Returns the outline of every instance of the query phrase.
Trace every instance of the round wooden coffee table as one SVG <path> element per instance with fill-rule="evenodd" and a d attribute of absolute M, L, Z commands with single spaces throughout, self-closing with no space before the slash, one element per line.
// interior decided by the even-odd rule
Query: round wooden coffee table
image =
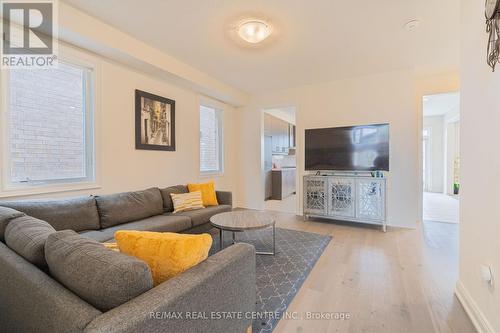
<path fill-rule="evenodd" d="M 220 240 L 220 250 L 223 250 L 223 231 L 232 231 L 233 245 L 236 241 L 235 234 L 237 232 L 242 232 L 246 230 L 250 230 L 263 229 L 272 227 L 272 231 L 273 247 L 272 252 L 267 252 L 257 251 L 256 254 L 267 255 L 275 255 L 275 244 L 276 240 L 275 235 L 275 219 L 267 213 L 259 211 L 242 210 L 240 211 L 234 211 L 217 214 L 211 217 L 210 220 L 211 225 L 219 230 Z"/>

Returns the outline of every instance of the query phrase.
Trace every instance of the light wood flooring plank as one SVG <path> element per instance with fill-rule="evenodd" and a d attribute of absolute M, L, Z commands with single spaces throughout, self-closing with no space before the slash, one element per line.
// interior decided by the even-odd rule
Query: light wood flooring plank
<path fill-rule="evenodd" d="M 291 214 L 272 212 L 277 220 L 278 227 L 330 235 L 334 237 L 325 250 L 289 307 L 288 312 L 298 312 L 303 318 L 299 320 L 281 319 L 274 332 L 278 333 L 299 332 L 343 332 L 352 333 L 365 332 L 374 333 L 379 332 L 390 333 L 453 332 L 462 333 L 475 332 L 473 326 L 453 293 L 458 274 L 458 225 L 430 222 L 419 224 L 416 230 L 390 228 L 386 234 L 374 227 L 337 222 L 315 220 L 305 221 Z M 348 320 L 307 320 L 304 316 L 306 312 L 349 312 L 352 317 Z"/>

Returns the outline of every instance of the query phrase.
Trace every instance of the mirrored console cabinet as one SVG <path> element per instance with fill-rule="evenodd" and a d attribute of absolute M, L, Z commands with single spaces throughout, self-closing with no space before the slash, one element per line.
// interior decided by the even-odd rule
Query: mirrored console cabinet
<path fill-rule="evenodd" d="M 304 218 L 317 217 L 380 225 L 383 231 L 386 232 L 386 179 L 363 176 L 335 175 L 306 175 L 303 180 L 304 188 L 304 198 L 303 200 Z"/>

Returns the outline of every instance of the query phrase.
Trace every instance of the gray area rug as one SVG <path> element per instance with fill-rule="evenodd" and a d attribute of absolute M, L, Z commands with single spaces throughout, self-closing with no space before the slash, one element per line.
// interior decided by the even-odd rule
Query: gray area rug
<path fill-rule="evenodd" d="M 274 313 L 274 315 L 254 320 L 253 325 L 253 332 L 272 332 L 286 309 L 293 299 L 331 239 L 331 236 L 279 228 L 276 228 L 276 256 L 262 255 L 256 255 L 256 269 L 257 291 L 256 311 L 263 313 Z M 272 251 L 272 228 L 262 230 L 241 232 L 236 234 L 236 241 L 249 243 L 255 246 L 258 251 Z M 213 244 L 210 254 L 216 253 L 219 248 L 219 236 L 213 234 Z M 232 242 L 231 232 L 224 232 L 224 246 L 230 246 Z"/>

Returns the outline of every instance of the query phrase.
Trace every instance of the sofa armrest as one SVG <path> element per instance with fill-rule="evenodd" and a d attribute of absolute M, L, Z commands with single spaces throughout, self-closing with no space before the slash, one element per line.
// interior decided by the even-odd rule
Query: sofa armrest
<path fill-rule="evenodd" d="M 30 263 L 9 248 L 2 242 L 0 242 L 0 332 L 33 332 L 42 333 L 65 332 L 82 332 L 85 327 L 102 313 L 87 303 L 34 265 Z"/>
<path fill-rule="evenodd" d="M 216 191 L 217 200 L 219 204 L 229 205 L 232 206 L 232 192 L 226 191 Z"/>
<path fill-rule="evenodd" d="M 255 265 L 255 250 L 253 246 L 239 242 L 208 258 L 203 262 L 126 303 L 95 318 L 86 328 L 84 332 L 93 333 L 172 332 L 244 332 L 251 324 L 251 312 L 255 310 L 256 288 Z M 222 316 L 232 314 L 233 318 L 228 319 Z"/>

